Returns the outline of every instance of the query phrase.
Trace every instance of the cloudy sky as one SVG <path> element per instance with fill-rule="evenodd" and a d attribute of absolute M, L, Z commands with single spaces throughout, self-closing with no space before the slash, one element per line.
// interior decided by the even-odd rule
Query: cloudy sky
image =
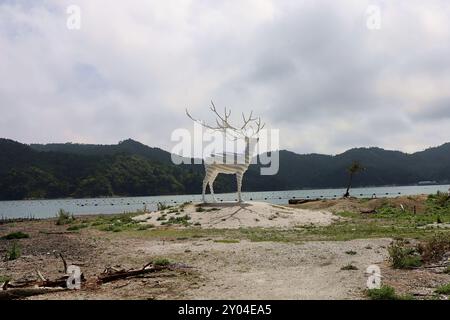
<path fill-rule="evenodd" d="M 110 144 L 128 138 L 170 150 L 174 144 L 169 139 L 174 129 L 193 125 L 183 112 L 186 107 L 199 118 L 212 120 L 207 108 L 212 98 L 219 108 L 227 105 L 236 116 L 252 109 L 272 128 L 280 130 L 281 148 L 301 153 L 317 152 L 335 154 L 352 147 L 375 146 L 412 152 L 450 141 L 450 1 L 398 0 L 394 1 L 334 0 L 169 1 L 53 0 L 0 0 L 0 136 L 27 143 L 74 142 Z M 81 30 L 67 29 L 67 6 L 78 5 L 81 10 Z M 380 29 L 368 28 L 368 19 L 376 18 L 368 8 L 375 5 L 380 9 Z"/>

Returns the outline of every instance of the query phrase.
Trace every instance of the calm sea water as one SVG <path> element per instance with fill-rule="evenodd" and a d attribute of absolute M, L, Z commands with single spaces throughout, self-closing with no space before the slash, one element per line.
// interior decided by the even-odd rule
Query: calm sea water
<path fill-rule="evenodd" d="M 142 209 L 146 206 L 148 210 L 155 210 L 158 202 L 170 205 L 178 204 L 189 201 L 201 201 L 201 195 L 180 195 L 176 196 L 127 197 L 121 198 L 66 199 L 56 200 L 35 200 L 13 201 L 0 201 L 0 218 L 18 218 L 25 217 L 44 218 L 55 217 L 60 208 L 77 215 L 90 214 L 110 214 L 128 212 L 133 212 L 137 210 Z M 295 198 L 333 198 L 342 196 L 346 189 L 316 189 L 314 190 L 299 190 L 264 192 L 244 192 L 243 195 L 244 200 L 253 200 L 264 201 L 276 204 L 288 204 L 288 199 Z M 389 187 L 355 188 L 351 190 L 351 195 L 357 197 L 371 197 L 372 195 L 388 197 L 393 197 L 401 195 L 407 195 L 428 194 L 435 193 L 439 190 L 445 192 L 449 190 L 450 185 L 430 185 L 428 186 L 405 186 Z M 235 201 L 236 197 L 235 193 L 217 194 L 216 197 L 219 201 Z"/>

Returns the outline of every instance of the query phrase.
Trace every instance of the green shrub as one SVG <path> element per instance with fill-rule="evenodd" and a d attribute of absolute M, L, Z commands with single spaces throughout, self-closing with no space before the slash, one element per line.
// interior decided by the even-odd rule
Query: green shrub
<path fill-rule="evenodd" d="M 196 208 L 196 212 L 202 212 L 206 211 L 203 207 L 199 206 Z"/>
<path fill-rule="evenodd" d="M 358 253 L 356 251 L 351 250 L 344 252 L 349 255 L 355 255 Z"/>
<path fill-rule="evenodd" d="M 9 261 L 15 260 L 19 258 L 21 254 L 21 250 L 19 244 L 15 242 L 14 242 L 11 247 L 11 248 L 8 249 L 5 256 L 5 259 Z"/>
<path fill-rule="evenodd" d="M 157 210 L 160 211 L 162 211 L 170 208 L 172 207 L 161 202 L 158 202 L 157 206 Z"/>
<path fill-rule="evenodd" d="M 395 293 L 395 289 L 389 286 L 383 285 L 381 288 L 377 289 L 370 289 L 366 290 L 366 293 L 369 298 L 373 300 L 412 300 L 413 298 L 412 296 L 408 295 L 400 296 Z"/>
<path fill-rule="evenodd" d="M 446 252 L 450 251 L 450 234 L 435 234 L 434 236 L 418 245 L 418 250 L 421 254 L 422 258 L 425 262 L 436 262 L 441 261 Z"/>
<path fill-rule="evenodd" d="M 64 225 L 69 224 L 75 221 L 75 219 L 74 215 L 62 209 L 60 209 L 57 215 L 57 218 L 56 225 Z"/>
<path fill-rule="evenodd" d="M 29 235 L 20 231 L 18 232 L 9 233 L 8 235 L 1 237 L 1 239 L 7 240 L 20 239 L 29 238 Z"/>
<path fill-rule="evenodd" d="M 169 220 L 162 222 L 162 225 L 177 224 L 181 224 L 185 226 L 189 225 L 190 224 L 189 221 L 191 218 L 190 216 L 186 215 L 179 217 L 170 217 Z"/>
<path fill-rule="evenodd" d="M 450 295 L 450 283 L 447 284 L 439 287 L 434 291 L 439 294 Z"/>
<path fill-rule="evenodd" d="M 0 275 L 0 284 L 4 283 L 11 280 L 12 279 L 8 276 Z"/>
<path fill-rule="evenodd" d="M 142 225 L 138 225 L 140 226 L 136 229 L 139 231 L 143 231 L 156 227 L 152 224 L 146 224 Z"/>
<path fill-rule="evenodd" d="M 159 221 L 163 221 L 167 220 L 166 215 L 164 214 L 160 216 L 155 220 Z"/>
<path fill-rule="evenodd" d="M 88 226 L 88 224 L 81 224 L 77 225 L 71 226 L 66 229 L 69 231 L 75 231 L 85 228 L 89 227 Z"/>
<path fill-rule="evenodd" d="M 442 207 L 445 207 L 450 204 L 450 197 L 447 193 L 439 191 L 437 191 L 435 199 L 436 204 Z"/>
<path fill-rule="evenodd" d="M 168 259 L 162 258 L 158 258 L 160 259 L 156 259 L 153 261 L 153 265 L 158 266 L 165 266 L 170 264 L 170 261 Z"/>
<path fill-rule="evenodd" d="M 398 269 L 406 269 L 416 267 L 422 266 L 422 258 L 418 253 L 415 248 L 408 247 L 404 240 L 396 240 L 389 246 L 388 250 L 392 267 Z"/>

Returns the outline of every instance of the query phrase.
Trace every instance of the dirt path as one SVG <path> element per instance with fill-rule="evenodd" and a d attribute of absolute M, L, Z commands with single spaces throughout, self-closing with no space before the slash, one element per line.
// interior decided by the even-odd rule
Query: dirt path
<path fill-rule="evenodd" d="M 308 242 L 303 244 L 262 242 L 219 243 L 211 241 L 187 242 L 172 244 L 147 242 L 140 249 L 147 253 L 171 255 L 185 261 L 199 271 L 204 280 L 200 286 L 185 293 L 185 298 L 198 299 L 342 299 L 363 298 L 362 294 L 366 284 L 367 277 L 364 273 L 367 267 L 372 264 L 383 264 L 386 258 L 386 247 L 389 243 L 390 239 L 375 239 L 371 240 L 356 240 L 344 242 Z M 348 263 L 354 265 L 359 270 L 339 270 Z"/>

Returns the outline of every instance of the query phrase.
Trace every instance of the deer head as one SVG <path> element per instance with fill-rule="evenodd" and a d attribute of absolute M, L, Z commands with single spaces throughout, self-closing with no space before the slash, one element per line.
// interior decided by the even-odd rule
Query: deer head
<path fill-rule="evenodd" d="M 243 123 L 238 126 L 232 125 L 229 120 L 231 114 L 231 110 L 224 109 L 224 114 L 222 115 L 218 112 L 212 100 L 210 109 L 216 116 L 215 126 L 208 124 L 203 121 L 196 119 L 192 117 L 186 108 L 186 113 L 189 118 L 198 123 L 204 127 L 210 130 L 216 131 L 220 131 L 227 135 L 231 133 L 234 135 L 234 141 L 238 138 L 244 138 L 248 144 L 249 140 L 257 136 L 260 131 L 264 128 L 265 124 L 262 124 L 260 118 L 253 117 L 253 110 L 247 118 L 243 112 L 242 115 Z"/>

